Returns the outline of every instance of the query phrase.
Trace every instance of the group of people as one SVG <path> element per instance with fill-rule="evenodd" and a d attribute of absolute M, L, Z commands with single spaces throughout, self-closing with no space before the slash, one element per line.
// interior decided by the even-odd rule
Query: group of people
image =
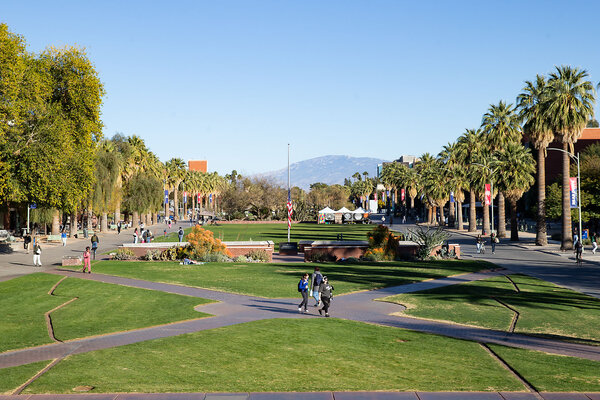
<path fill-rule="evenodd" d="M 305 273 L 300 280 L 298 284 L 298 292 L 300 292 L 302 296 L 302 301 L 297 308 L 300 313 L 308 313 L 308 306 L 309 296 L 312 296 L 315 300 L 315 307 L 323 306 L 318 311 L 320 315 L 325 314 L 325 317 L 329 317 L 329 310 L 333 294 L 334 287 L 329 282 L 327 276 L 323 276 L 318 266 L 316 266 L 309 280 L 309 274 Z"/>
<path fill-rule="evenodd" d="M 576 262 L 580 264 L 582 260 L 582 256 L 584 249 L 583 241 L 579 239 L 578 231 L 576 228 L 573 235 L 573 242 L 574 250 L 576 257 Z M 598 243 L 597 245 L 598 237 L 598 233 L 594 232 L 590 234 L 590 239 L 592 246 L 592 254 L 595 254 L 598 248 Z"/>
<path fill-rule="evenodd" d="M 133 243 L 150 243 L 153 237 L 154 237 L 152 233 L 149 229 L 145 229 L 145 227 L 143 223 L 140 224 L 140 230 L 138 234 L 138 228 L 134 228 L 133 239 Z"/>
<path fill-rule="evenodd" d="M 481 234 L 477 234 L 476 240 L 477 254 L 480 254 L 485 253 L 485 238 L 483 238 Z M 496 234 L 495 232 L 492 232 L 490 236 L 490 243 L 492 251 L 492 254 L 495 254 L 496 245 L 499 243 L 499 239 Z"/>

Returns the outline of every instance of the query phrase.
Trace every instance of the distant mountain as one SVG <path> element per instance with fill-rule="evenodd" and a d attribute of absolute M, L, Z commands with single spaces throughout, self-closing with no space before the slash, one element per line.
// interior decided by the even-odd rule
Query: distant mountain
<path fill-rule="evenodd" d="M 297 186 L 303 189 L 308 190 L 311 184 L 318 182 L 329 184 L 343 184 L 345 178 L 349 178 L 356 172 L 361 173 L 367 171 L 370 177 L 375 176 L 377 171 L 377 165 L 387 161 L 382 159 L 363 157 L 354 157 L 339 155 L 328 155 L 294 163 L 290 165 L 290 178 L 292 186 Z M 287 168 L 283 168 L 279 170 L 259 174 L 258 176 L 271 178 L 285 186 L 287 185 Z"/>

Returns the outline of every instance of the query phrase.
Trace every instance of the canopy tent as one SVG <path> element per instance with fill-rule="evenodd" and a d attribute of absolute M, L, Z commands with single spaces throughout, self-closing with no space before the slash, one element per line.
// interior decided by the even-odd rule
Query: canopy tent
<path fill-rule="evenodd" d="M 335 211 L 332 209 L 328 207 L 326 207 L 318 212 L 318 223 L 321 224 L 325 223 L 327 221 L 325 220 L 330 221 L 334 220 L 334 215 Z"/>
<path fill-rule="evenodd" d="M 336 213 L 340 213 L 344 214 L 347 213 L 351 213 L 351 211 L 345 207 L 343 207 L 337 211 L 336 212 Z"/>
<path fill-rule="evenodd" d="M 336 212 L 332 209 L 328 207 L 327 207 L 317 212 L 320 214 L 332 214 Z"/>

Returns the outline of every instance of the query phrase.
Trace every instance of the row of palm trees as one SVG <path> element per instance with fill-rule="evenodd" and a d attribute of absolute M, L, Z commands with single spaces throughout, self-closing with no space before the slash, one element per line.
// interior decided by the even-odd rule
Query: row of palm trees
<path fill-rule="evenodd" d="M 569 249 L 573 247 L 569 198 L 570 153 L 574 152 L 573 146 L 592 117 L 595 98 L 595 91 L 586 71 L 568 66 L 560 66 L 547 76 L 537 75 L 535 81 L 527 81 L 514 106 L 501 101 L 496 105 L 491 105 L 483 117 L 480 128 L 466 130 L 456 141 L 445 146 L 436 157 L 425 153 L 413 169 L 398 163 L 385 164 L 380 181 L 390 190 L 405 188 L 414 208 L 414 198 L 421 194 L 428 210 L 428 221 L 432 222 L 438 207 L 441 213 L 440 223 L 444 222 L 443 211 L 452 191 L 457 206 L 461 208 L 465 198 L 465 192 L 469 192 L 469 231 L 476 231 L 475 200 L 479 199 L 483 204 L 485 199 L 485 184 L 493 182 L 498 201 L 498 236 L 506 237 L 505 210 L 505 201 L 508 201 L 511 218 L 511 240 L 518 240 L 516 212 L 516 203 L 535 182 L 534 176 L 536 163 L 538 194 L 536 243 L 541 246 L 547 244 L 545 205 L 545 158 L 548 145 L 557 139 L 562 144 L 563 156 L 563 176 L 562 249 Z M 463 230 L 462 212 L 458 212 L 458 222 L 453 219 L 455 204 L 451 202 L 449 208 L 449 222 Z M 483 233 L 490 233 L 489 207 L 483 206 Z M 530 142 L 537 151 L 537 164 L 530 149 L 524 146 L 522 142 Z"/>

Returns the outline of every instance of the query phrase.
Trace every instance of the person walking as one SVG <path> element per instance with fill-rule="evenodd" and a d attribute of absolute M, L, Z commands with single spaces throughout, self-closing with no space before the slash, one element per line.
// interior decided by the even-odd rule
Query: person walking
<path fill-rule="evenodd" d="M 24 250 L 26 250 L 26 253 L 29 254 L 29 246 L 32 240 L 31 236 L 28 232 L 24 237 Z"/>
<path fill-rule="evenodd" d="M 576 245 L 579 241 L 578 230 L 577 228 L 574 229 L 573 240 L 573 245 L 576 246 Z"/>
<path fill-rule="evenodd" d="M 63 247 L 65 247 L 67 242 L 67 234 L 65 230 L 63 229 L 61 233 L 61 239 Z"/>
<path fill-rule="evenodd" d="M 299 312 L 302 313 L 302 308 L 304 308 L 304 313 L 308 313 L 308 296 L 309 284 L 308 280 L 309 278 L 309 274 L 305 273 L 302 277 L 298 284 L 298 292 L 300 292 L 302 296 L 302 302 L 299 304 L 298 309 Z"/>
<path fill-rule="evenodd" d="M 491 244 L 492 254 L 495 254 L 495 251 L 496 245 L 499 241 L 495 232 L 492 232 L 490 236 L 490 240 Z"/>
<path fill-rule="evenodd" d="M 91 238 L 91 248 L 93 256 L 94 261 L 96 256 L 96 251 L 98 247 L 99 241 L 99 239 L 95 232 Z"/>
<path fill-rule="evenodd" d="M 179 226 L 178 234 L 179 242 L 182 242 L 183 241 L 184 233 L 183 229 L 180 227 Z"/>
<path fill-rule="evenodd" d="M 138 238 L 139 240 L 138 233 L 138 228 L 136 228 L 134 229 L 133 238 L 133 242 L 134 244 L 138 243 Z"/>
<path fill-rule="evenodd" d="M 91 273 L 91 260 L 90 247 L 88 246 L 84 252 L 83 255 L 84 267 L 83 265 L 82 273 L 86 273 L 85 272 L 87 268 L 88 273 Z"/>
<path fill-rule="evenodd" d="M 41 260 L 41 254 L 42 250 L 40 245 L 39 244 L 39 240 L 35 239 L 35 244 L 33 248 L 33 259 L 34 267 L 40 266 L 39 267 L 43 266 L 42 265 Z"/>
<path fill-rule="evenodd" d="M 480 234 L 478 234 L 476 238 L 477 255 L 478 254 L 481 252 L 482 242 L 482 238 Z"/>
<path fill-rule="evenodd" d="M 579 239 L 575 244 L 576 263 L 577 263 L 579 266 L 582 262 L 583 244 L 582 243 Z"/>
<path fill-rule="evenodd" d="M 320 300 L 319 287 L 323 280 L 323 276 L 318 266 L 316 266 L 312 275 L 311 274 L 310 282 L 311 286 L 310 289 L 310 295 L 314 298 L 316 302 L 315 307 L 320 306 Z"/>
<path fill-rule="evenodd" d="M 122 227 L 121 221 L 119 221 L 117 225 L 117 230 L 118 234 L 120 234 Z"/>
<path fill-rule="evenodd" d="M 592 254 L 596 254 L 595 253 L 598 247 L 597 240 L 598 233 L 592 233 L 591 237 L 592 249 Z"/>
<path fill-rule="evenodd" d="M 323 276 L 323 281 L 319 289 L 320 293 L 320 297 L 323 304 L 322 308 L 318 310 L 320 315 L 323 315 L 323 312 L 325 312 L 325 317 L 330 317 L 329 313 L 330 303 L 333 296 L 332 291 L 334 290 L 333 286 L 329 282 L 327 276 Z"/>

